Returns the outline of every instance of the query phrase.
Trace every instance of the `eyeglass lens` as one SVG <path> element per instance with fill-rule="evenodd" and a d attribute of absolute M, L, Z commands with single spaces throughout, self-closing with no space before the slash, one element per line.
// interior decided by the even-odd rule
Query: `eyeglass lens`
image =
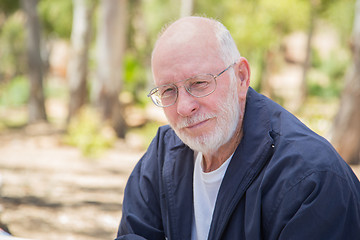
<path fill-rule="evenodd" d="M 210 94 L 214 91 L 216 87 L 216 83 L 214 75 L 207 74 L 209 75 L 201 75 L 188 79 L 184 82 L 184 86 L 188 93 L 195 97 L 202 97 L 206 96 Z M 170 85 L 165 85 L 157 88 L 152 91 L 151 97 L 155 104 L 159 106 L 168 106 L 172 105 L 176 102 L 178 93 L 178 87 L 173 84 L 168 84 Z"/>

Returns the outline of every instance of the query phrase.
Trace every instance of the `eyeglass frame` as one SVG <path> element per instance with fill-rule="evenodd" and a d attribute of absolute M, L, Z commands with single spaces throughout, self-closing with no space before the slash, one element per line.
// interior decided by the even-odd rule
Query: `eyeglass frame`
<path fill-rule="evenodd" d="M 150 97 L 152 101 L 156 106 L 164 108 L 167 107 L 171 106 L 175 104 L 178 98 L 179 92 L 179 88 L 176 84 L 181 82 L 185 82 L 198 76 L 203 75 L 207 75 L 212 76 L 215 82 L 215 86 L 214 89 L 210 92 L 204 95 L 198 96 L 193 95 L 190 91 L 186 86 L 184 86 L 185 90 L 192 96 L 198 98 L 206 97 L 207 96 L 211 94 L 216 90 L 217 82 L 217 78 L 223 74 L 225 72 L 236 64 L 236 62 L 233 63 L 229 65 L 229 66 L 219 73 L 215 75 L 211 74 L 199 74 L 189 78 L 174 83 L 161 85 L 157 87 L 152 88 L 147 96 L 148 97 Z M 159 90 L 159 88 L 162 87 L 167 86 L 171 86 L 171 85 L 175 87 L 176 91 L 176 97 L 173 103 L 168 105 L 162 106 L 157 104 L 154 100 L 152 96 L 152 95 L 156 93 L 156 88 L 158 92 Z"/>

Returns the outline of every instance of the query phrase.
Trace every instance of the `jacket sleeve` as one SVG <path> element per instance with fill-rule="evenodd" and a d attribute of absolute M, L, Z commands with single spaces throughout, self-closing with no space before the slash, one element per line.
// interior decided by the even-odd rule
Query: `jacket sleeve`
<path fill-rule="evenodd" d="M 289 239 L 295 240 L 299 239 L 316 240 L 320 239 L 335 240 L 347 240 L 359 239 L 360 233 L 360 209 L 359 186 L 357 178 L 351 183 L 348 179 L 331 172 L 320 171 L 310 173 L 300 180 L 285 193 L 281 194 L 278 201 L 274 202 L 273 215 L 270 226 L 270 239 L 288 240 Z"/>
<path fill-rule="evenodd" d="M 150 145 L 146 153 L 140 160 L 135 167 L 128 180 L 125 190 L 122 211 L 122 216 L 116 240 L 125 239 L 131 239 L 135 240 L 144 239 L 165 239 L 163 228 L 160 205 L 160 167 L 158 163 L 157 151 L 158 139 L 155 138 Z"/>

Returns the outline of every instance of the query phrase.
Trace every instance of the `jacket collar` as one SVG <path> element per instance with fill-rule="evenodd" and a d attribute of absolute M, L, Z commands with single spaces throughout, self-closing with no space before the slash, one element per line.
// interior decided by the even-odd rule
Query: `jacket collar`
<path fill-rule="evenodd" d="M 219 190 L 218 196 L 213 215 L 213 218 L 209 234 L 209 239 L 220 239 L 230 217 L 236 206 L 243 196 L 248 188 L 260 172 L 269 159 L 272 154 L 273 144 L 273 140 L 271 137 L 271 128 L 270 115 L 266 106 L 265 99 L 251 88 L 248 91 L 243 126 L 243 137 L 232 158 Z"/>

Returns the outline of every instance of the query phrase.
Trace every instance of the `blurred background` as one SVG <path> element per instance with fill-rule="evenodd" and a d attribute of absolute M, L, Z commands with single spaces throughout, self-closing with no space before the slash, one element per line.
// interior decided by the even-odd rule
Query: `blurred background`
<path fill-rule="evenodd" d="M 146 95 L 153 86 L 150 62 L 152 48 L 162 27 L 182 16 L 195 15 L 211 17 L 219 20 L 230 30 L 242 55 L 248 59 L 252 70 L 251 87 L 278 102 L 298 117 L 313 130 L 328 139 L 359 175 L 360 166 L 360 0 L 130 0 L 0 0 L 0 223 L 0 227 L 9 231 L 15 236 L 37 239 L 114 239 L 121 214 L 121 204 L 124 185 L 132 168 L 144 152 L 159 126 L 167 124 L 161 109 L 155 107 Z"/>

